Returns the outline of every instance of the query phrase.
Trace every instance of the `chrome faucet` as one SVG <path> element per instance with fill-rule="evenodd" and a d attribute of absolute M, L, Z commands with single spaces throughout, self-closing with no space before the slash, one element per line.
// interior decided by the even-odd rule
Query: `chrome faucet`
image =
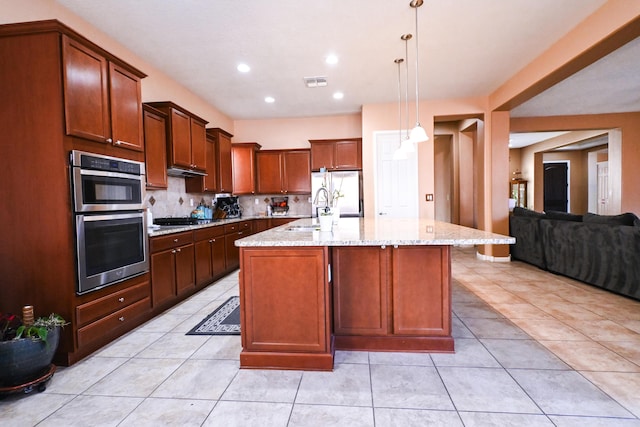
<path fill-rule="evenodd" d="M 327 188 L 323 186 L 317 190 L 313 202 L 314 205 L 318 205 L 319 197 L 321 192 L 324 192 L 325 204 L 324 210 L 327 212 L 329 208 L 329 202 L 330 204 L 329 197 L 329 192 Z"/>

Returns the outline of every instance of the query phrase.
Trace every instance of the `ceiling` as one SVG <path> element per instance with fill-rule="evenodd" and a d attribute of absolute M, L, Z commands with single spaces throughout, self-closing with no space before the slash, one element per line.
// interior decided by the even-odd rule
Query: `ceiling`
<path fill-rule="evenodd" d="M 398 69 L 393 59 L 405 57 L 405 44 L 399 37 L 406 32 L 414 35 L 408 46 L 410 100 L 415 100 L 415 10 L 409 6 L 409 0 L 327 0 L 311 2 L 296 0 L 211 1 L 199 0 L 105 0 L 100 2 L 81 0 L 55 0 L 60 3 L 199 96 L 233 120 L 323 116 L 360 112 L 363 104 L 396 102 L 398 98 Z M 607 0 L 427 0 L 418 10 L 420 59 L 420 99 L 442 99 L 487 96 L 602 5 Z M 634 42 L 597 64 L 516 108 L 513 113 L 522 116 L 548 115 L 618 109 L 640 112 L 639 42 Z M 303 79 L 312 76 L 327 77 L 327 87 L 306 88 Z M 235 69 L 240 62 L 248 64 L 252 71 L 242 74 Z M 330 53 L 338 57 L 338 64 L 328 65 L 324 61 Z M 337 90 L 345 94 L 343 99 L 335 100 L 332 96 Z M 275 103 L 264 103 L 265 96 L 274 97 Z M 586 92 L 585 85 L 595 90 Z"/>

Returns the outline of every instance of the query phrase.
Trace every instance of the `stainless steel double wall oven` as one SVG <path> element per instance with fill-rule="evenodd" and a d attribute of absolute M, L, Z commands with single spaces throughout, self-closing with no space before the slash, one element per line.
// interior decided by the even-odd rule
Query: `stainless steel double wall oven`
<path fill-rule="evenodd" d="M 70 161 L 72 195 L 76 237 L 76 249 L 78 282 L 76 292 L 80 294 L 96 290 L 146 272 L 149 268 L 147 226 L 144 206 L 145 186 L 145 168 L 144 163 L 79 151 L 72 151 Z"/>

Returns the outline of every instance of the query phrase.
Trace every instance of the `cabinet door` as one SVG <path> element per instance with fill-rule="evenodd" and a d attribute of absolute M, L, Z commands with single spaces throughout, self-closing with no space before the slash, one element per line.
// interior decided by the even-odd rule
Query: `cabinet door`
<path fill-rule="evenodd" d="M 144 120 L 145 155 L 146 179 L 148 188 L 167 188 L 166 139 L 166 121 L 165 116 L 145 108 L 143 116 Z"/>
<path fill-rule="evenodd" d="M 282 157 L 280 151 L 266 151 L 256 153 L 256 169 L 257 193 L 262 194 L 277 194 L 283 191 Z"/>
<path fill-rule="evenodd" d="M 311 167 L 313 171 L 317 171 L 321 168 L 333 169 L 334 165 L 334 149 L 335 147 L 333 142 L 312 142 L 311 145 Z"/>
<path fill-rule="evenodd" d="M 194 258 L 194 244 L 180 247 L 175 249 L 176 280 L 176 289 L 178 295 L 194 287 L 195 285 Z"/>
<path fill-rule="evenodd" d="M 251 145 L 239 145 L 241 146 L 232 145 L 232 164 L 233 186 L 233 194 L 255 194 L 255 148 Z"/>
<path fill-rule="evenodd" d="M 216 139 L 207 135 L 206 140 L 205 157 L 206 161 L 205 166 L 207 174 L 203 179 L 204 186 L 203 190 L 206 192 L 213 192 L 217 191 L 218 185 L 218 177 L 216 165 Z"/>
<path fill-rule="evenodd" d="M 334 168 L 340 170 L 345 170 L 362 169 L 361 140 L 347 140 L 343 141 L 335 141 L 335 149 Z"/>
<path fill-rule="evenodd" d="M 195 281 L 197 286 L 203 285 L 211 282 L 213 278 L 212 261 L 212 254 L 211 239 L 195 242 L 194 246 L 195 260 Z"/>
<path fill-rule="evenodd" d="M 334 330 L 336 335 L 386 335 L 389 329 L 388 304 L 388 299 L 390 280 L 389 274 L 390 250 L 377 247 L 337 247 L 332 249 L 334 278 L 333 307 Z"/>
<path fill-rule="evenodd" d="M 236 232 L 237 233 L 228 234 L 224 236 L 225 248 L 226 270 L 229 271 L 233 271 L 239 267 L 239 248 L 235 246 L 235 241 L 243 236 Z"/>
<path fill-rule="evenodd" d="M 126 70 L 110 62 L 109 66 L 110 88 L 111 124 L 113 144 L 119 147 L 137 151 L 144 151 L 143 138 L 141 92 L 141 83 L 139 78 Z"/>
<path fill-rule="evenodd" d="M 212 239 L 210 243 L 211 247 L 211 256 L 212 274 L 215 279 L 221 277 L 225 274 L 226 270 L 225 243 L 224 237 L 217 237 Z"/>
<path fill-rule="evenodd" d="M 218 144 L 217 151 L 218 156 L 217 159 L 217 164 L 219 176 L 218 184 L 220 192 L 229 192 L 233 191 L 232 165 L 231 138 L 218 132 L 217 143 Z"/>
<path fill-rule="evenodd" d="M 206 170 L 206 135 L 205 124 L 192 118 L 190 123 L 191 145 L 191 159 L 193 168 L 202 170 Z"/>
<path fill-rule="evenodd" d="M 183 166 L 191 169 L 191 121 L 189 115 L 173 108 L 170 108 L 170 120 L 171 138 L 172 142 L 171 147 L 171 164 Z"/>
<path fill-rule="evenodd" d="M 450 257 L 450 248 L 446 246 L 412 246 L 393 249 L 393 293 L 392 297 L 393 305 L 393 334 L 398 335 L 451 336 Z"/>
<path fill-rule="evenodd" d="M 327 279 L 327 248 L 243 248 L 243 270 L 241 270 L 242 320 L 243 329 L 242 338 L 243 348 L 250 351 L 323 353 L 330 351 L 330 316 L 331 312 Z"/>
<path fill-rule="evenodd" d="M 151 264 L 152 300 L 153 308 L 165 302 L 173 299 L 176 293 L 175 284 L 175 267 L 173 250 L 169 249 L 164 251 L 152 254 L 150 258 Z"/>
<path fill-rule="evenodd" d="M 285 193 L 303 194 L 311 192 L 311 179 L 310 154 L 309 150 L 289 150 L 283 152 L 283 185 Z"/>
<path fill-rule="evenodd" d="M 83 45 L 63 35 L 63 78 L 66 134 L 100 142 L 110 142 L 110 127 L 108 89 L 108 67 L 107 60 Z"/>

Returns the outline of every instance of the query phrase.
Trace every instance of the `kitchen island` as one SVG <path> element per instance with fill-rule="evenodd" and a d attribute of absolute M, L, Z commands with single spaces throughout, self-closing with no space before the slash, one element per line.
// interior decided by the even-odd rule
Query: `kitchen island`
<path fill-rule="evenodd" d="M 240 249 L 240 283 L 242 346 L 240 361 L 242 368 L 332 370 L 335 350 L 439 352 L 454 352 L 454 341 L 451 335 L 451 247 L 456 245 L 501 244 L 515 243 L 512 237 L 425 219 L 341 218 L 331 232 L 320 232 L 315 219 L 304 219 L 238 240 L 236 244 Z"/>

